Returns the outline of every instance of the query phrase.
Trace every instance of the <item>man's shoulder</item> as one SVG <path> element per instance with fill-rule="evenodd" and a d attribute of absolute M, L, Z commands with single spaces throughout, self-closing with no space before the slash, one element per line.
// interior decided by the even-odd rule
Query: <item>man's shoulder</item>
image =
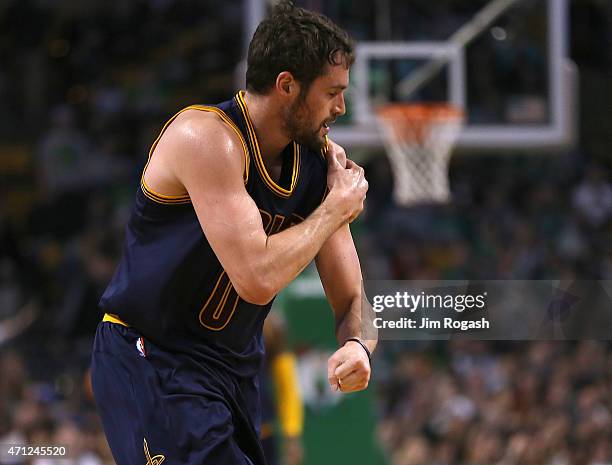
<path fill-rule="evenodd" d="M 161 158 L 163 165 L 173 173 L 184 184 L 184 179 L 197 173 L 205 173 L 210 171 L 221 172 L 228 176 L 231 171 L 244 172 L 246 163 L 245 143 L 239 131 L 223 118 L 228 118 L 223 112 L 219 113 L 214 110 L 206 111 L 202 109 L 216 107 L 191 106 L 183 109 L 168 123 L 155 146 L 155 155 Z"/>
<path fill-rule="evenodd" d="M 199 105 L 192 105 L 180 111 L 171 126 L 190 137 L 198 137 L 203 134 L 209 137 L 213 133 L 222 136 L 226 136 L 231 135 L 231 131 L 225 131 L 228 129 L 228 123 L 223 117 L 224 113 L 216 110 L 216 108 Z"/>
<path fill-rule="evenodd" d="M 223 151 L 230 151 L 237 150 L 242 152 L 245 144 L 243 136 L 231 119 L 223 112 L 218 110 L 214 107 L 210 107 L 198 105 L 193 105 L 182 110 L 174 119 L 166 131 L 166 136 L 188 146 L 195 148 L 199 152 L 203 149 L 223 149 Z"/>

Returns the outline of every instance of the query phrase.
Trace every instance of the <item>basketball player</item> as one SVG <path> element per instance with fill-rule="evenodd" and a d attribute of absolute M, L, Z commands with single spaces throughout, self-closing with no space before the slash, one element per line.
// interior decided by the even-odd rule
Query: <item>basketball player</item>
<path fill-rule="evenodd" d="M 92 359 L 92 382 L 96 401 L 113 455 L 118 465 L 173 464 L 194 465 L 265 464 L 258 435 L 260 407 L 257 376 L 263 361 L 262 325 L 275 296 L 314 259 L 335 316 L 339 348 L 328 361 L 330 388 L 350 392 L 366 389 L 370 375 L 370 355 L 376 341 L 362 340 L 361 315 L 362 299 L 360 266 L 348 225 L 361 212 L 368 186 L 362 169 L 347 158 L 341 147 L 326 140 L 328 125 L 345 112 L 343 91 L 348 84 L 354 49 L 346 33 L 326 18 L 283 2 L 258 26 L 248 50 L 247 92 L 240 92 L 232 99 L 217 105 L 188 107 L 172 117 L 152 146 L 127 228 L 123 257 L 100 303 L 105 315 L 97 330 Z"/>
<path fill-rule="evenodd" d="M 303 458 L 302 436 L 303 422 L 303 404 L 298 386 L 296 358 L 294 353 L 289 350 L 286 344 L 286 330 L 284 322 L 278 314 L 272 311 L 266 318 L 263 329 L 263 333 L 265 348 L 265 360 L 260 379 L 260 395 L 262 410 L 260 437 L 267 465 L 301 465 Z M 278 430 L 279 434 L 275 434 L 275 422 L 279 426 Z M 282 440 L 282 448 L 279 448 L 279 435 Z"/>

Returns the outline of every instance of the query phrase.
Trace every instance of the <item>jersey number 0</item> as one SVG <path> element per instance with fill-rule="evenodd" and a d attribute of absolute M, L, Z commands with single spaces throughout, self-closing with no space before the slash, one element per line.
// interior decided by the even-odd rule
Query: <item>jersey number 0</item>
<path fill-rule="evenodd" d="M 226 327 L 233 315 L 240 299 L 224 269 L 220 274 L 211 293 L 206 301 L 199 314 L 200 323 L 205 327 L 211 330 L 219 331 Z M 298 214 L 293 214 L 288 219 L 282 215 L 272 215 L 265 211 L 260 209 L 264 229 L 267 235 L 275 234 L 304 220 Z"/>

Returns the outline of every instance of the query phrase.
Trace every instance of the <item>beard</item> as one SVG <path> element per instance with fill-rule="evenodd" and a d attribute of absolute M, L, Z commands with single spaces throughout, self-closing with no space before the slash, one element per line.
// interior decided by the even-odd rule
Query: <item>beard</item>
<path fill-rule="evenodd" d="M 301 145 L 303 145 L 316 152 L 322 150 L 326 143 L 324 136 L 319 135 L 323 123 L 312 123 L 313 119 L 312 112 L 300 94 L 296 100 L 286 111 L 284 117 L 283 129 L 288 135 L 290 139 Z"/>

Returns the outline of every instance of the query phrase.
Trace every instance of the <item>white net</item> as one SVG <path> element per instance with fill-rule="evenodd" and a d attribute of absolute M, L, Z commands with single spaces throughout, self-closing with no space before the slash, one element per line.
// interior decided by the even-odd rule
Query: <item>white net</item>
<path fill-rule="evenodd" d="M 394 177 L 394 200 L 400 205 L 407 206 L 422 203 L 446 203 L 450 197 L 448 169 L 451 152 L 462 126 L 463 114 L 461 110 L 446 104 L 392 104 L 378 110 L 378 120 Z"/>

